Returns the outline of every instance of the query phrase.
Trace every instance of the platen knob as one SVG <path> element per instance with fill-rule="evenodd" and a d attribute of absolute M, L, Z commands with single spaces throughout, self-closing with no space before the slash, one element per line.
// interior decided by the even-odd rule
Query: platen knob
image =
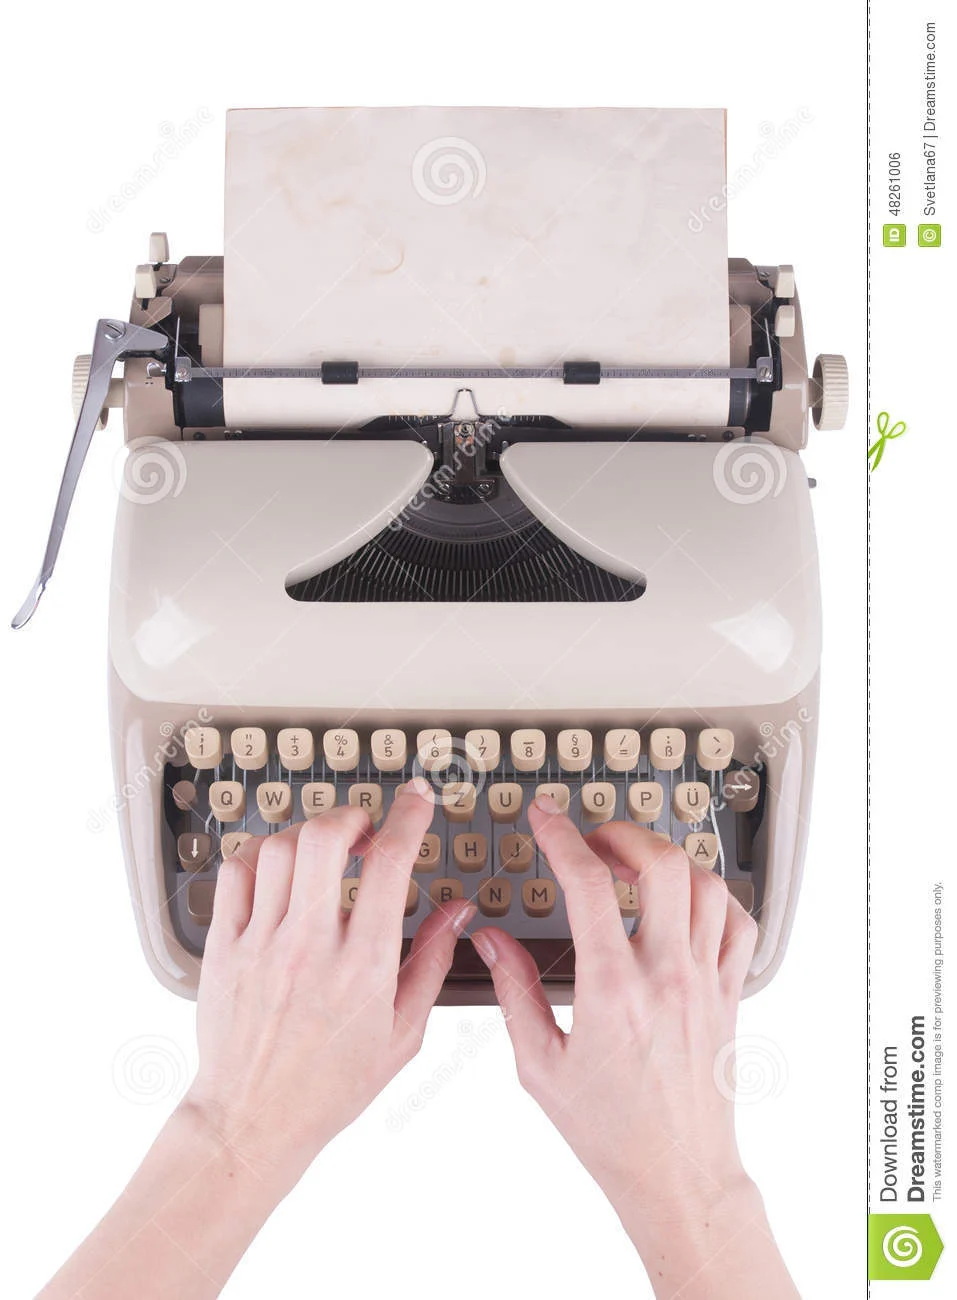
<path fill-rule="evenodd" d="M 819 430 L 838 430 L 844 426 L 849 404 L 849 381 L 847 363 L 841 354 L 821 354 L 815 359 L 810 384 L 811 411 L 815 426 Z"/>
<path fill-rule="evenodd" d="M 91 366 L 91 354 L 82 354 L 75 357 L 72 375 L 72 403 L 74 418 L 78 418 L 87 387 Z M 96 429 L 104 429 L 108 414 L 107 407 L 121 407 L 123 403 L 123 381 L 118 379 L 111 379 L 107 406 L 102 410 Z"/>

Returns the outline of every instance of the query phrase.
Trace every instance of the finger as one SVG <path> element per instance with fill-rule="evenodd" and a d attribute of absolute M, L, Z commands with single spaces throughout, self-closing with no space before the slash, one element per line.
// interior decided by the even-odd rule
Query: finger
<path fill-rule="evenodd" d="M 251 917 L 254 894 L 255 870 L 236 855 L 222 862 L 218 872 L 214 897 L 213 914 L 206 945 L 213 945 L 234 940 L 245 930 Z"/>
<path fill-rule="evenodd" d="M 400 968 L 395 1003 L 395 1036 L 407 1056 L 412 1054 L 421 1044 L 428 1016 L 434 1005 L 451 966 L 457 939 L 476 912 L 476 906 L 462 899 L 438 905 L 420 925 L 413 940 L 409 955 Z"/>
<path fill-rule="evenodd" d="M 759 932 L 758 926 L 754 919 L 729 892 L 727 899 L 725 919 L 718 964 L 720 984 L 735 1000 L 739 1000 L 753 957 Z"/>
<path fill-rule="evenodd" d="M 692 864 L 690 873 L 691 887 L 691 908 L 690 937 L 692 953 L 698 962 L 716 968 L 721 948 L 727 916 L 728 891 L 723 879 L 714 871 Z"/>
<path fill-rule="evenodd" d="M 536 839 L 563 889 L 570 928 L 576 951 L 576 971 L 585 973 L 599 965 L 613 964 L 626 961 L 630 953 L 611 876 L 605 864 L 594 854 L 570 819 L 558 812 L 554 799 L 547 797 L 536 798 L 529 811 L 529 820 Z"/>
<path fill-rule="evenodd" d="M 497 999 L 503 1012 L 514 1051 L 521 1081 L 526 1086 L 535 1081 L 549 1053 L 564 1046 L 565 1035 L 556 1022 L 542 985 L 537 965 L 528 950 L 506 931 L 493 927 L 485 927 L 473 933 L 470 938 L 481 959 L 489 969 Z"/>
<path fill-rule="evenodd" d="M 364 855 L 360 888 L 349 920 L 348 939 L 350 945 L 362 943 L 384 961 L 397 965 L 402 938 L 402 928 L 411 874 L 424 837 L 433 818 L 434 806 L 430 784 L 420 777 L 399 788 L 388 814 Z"/>
<path fill-rule="evenodd" d="M 297 844 L 302 828 L 300 824 L 263 838 L 259 843 L 254 880 L 254 898 L 249 926 L 255 930 L 274 929 L 283 919 L 288 908 Z"/>
<path fill-rule="evenodd" d="M 690 946 L 691 884 L 691 863 L 683 849 L 663 841 L 652 831 L 623 822 L 612 822 L 598 829 L 588 837 L 589 848 L 608 865 L 620 864 L 636 873 L 640 921 L 634 943 L 640 949 L 653 954 L 674 953 L 676 943 L 687 953 Z"/>
<path fill-rule="evenodd" d="M 308 921 L 316 935 L 338 935 L 341 923 L 341 884 L 350 856 L 366 839 L 371 828 L 370 818 L 364 810 L 349 806 L 339 806 L 309 820 L 303 825 L 299 836 L 287 912 L 287 923 L 292 924 Z"/>

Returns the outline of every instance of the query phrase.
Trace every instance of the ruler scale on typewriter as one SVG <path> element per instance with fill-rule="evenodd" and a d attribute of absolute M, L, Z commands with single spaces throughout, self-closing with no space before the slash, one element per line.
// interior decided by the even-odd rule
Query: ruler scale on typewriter
<path fill-rule="evenodd" d="M 425 109 L 237 111 L 228 116 L 227 255 L 170 260 L 166 236 L 155 235 L 136 277 L 129 321 L 103 319 L 74 376 L 77 423 L 40 574 L 14 625 L 29 621 L 51 576 L 86 448 L 111 407 L 123 407 L 128 454 L 117 514 L 110 624 L 110 690 L 120 822 L 136 919 L 150 967 L 170 990 L 194 996 L 221 862 L 241 842 L 353 802 L 381 821 L 400 782 L 424 773 L 436 788 L 436 814 L 413 873 L 403 929 L 407 943 L 436 900 L 463 895 L 531 948 L 553 1002 L 570 999 L 575 965 L 561 891 L 529 833 L 526 808 L 544 786 L 585 832 L 615 817 L 648 827 L 721 876 L 761 926 L 747 991 L 766 984 L 782 960 L 797 901 L 807 835 L 818 706 L 820 604 L 809 483 L 800 459 L 809 426 L 840 428 L 848 400 L 843 358 L 823 354 L 808 371 L 794 270 L 728 258 L 722 212 L 698 230 L 688 218 L 686 182 L 694 174 L 702 203 L 724 183 L 724 115 L 693 111 Z M 487 971 L 462 942 L 441 1000 L 492 1002 Z M 470 188 L 449 199 L 447 173 L 429 170 L 430 148 L 454 149 Z M 639 926 L 634 888 L 616 883 L 623 927 Z M 350 863 L 341 888 L 346 913 L 362 887 L 360 862 Z M 278 175 L 289 202 L 263 204 Z M 282 168 L 308 155 L 315 168 Z"/>

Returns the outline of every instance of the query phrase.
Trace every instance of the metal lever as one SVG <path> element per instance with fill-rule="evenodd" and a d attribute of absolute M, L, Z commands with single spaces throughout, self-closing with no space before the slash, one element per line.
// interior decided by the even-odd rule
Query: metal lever
<path fill-rule="evenodd" d="M 107 402 L 110 381 L 116 362 L 134 357 L 158 356 L 169 349 L 169 339 L 163 333 L 126 322 L 102 318 L 97 324 L 86 391 L 77 420 L 57 499 L 51 528 L 40 572 L 28 596 L 12 621 L 12 628 L 23 627 L 32 616 L 54 569 L 79 476 L 101 413 Z"/>

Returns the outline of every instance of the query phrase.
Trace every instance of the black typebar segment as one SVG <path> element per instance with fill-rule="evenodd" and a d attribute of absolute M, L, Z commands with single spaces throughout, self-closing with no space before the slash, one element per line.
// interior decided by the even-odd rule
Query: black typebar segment
<path fill-rule="evenodd" d="M 357 362 L 323 362 L 320 366 L 322 383 L 340 385 L 357 385 L 359 378 L 359 367 Z"/>
<path fill-rule="evenodd" d="M 576 362 L 565 362 L 563 366 L 563 383 L 567 385 L 598 385 L 601 381 L 601 364 L 597 362 L 583 361 Z"/>

